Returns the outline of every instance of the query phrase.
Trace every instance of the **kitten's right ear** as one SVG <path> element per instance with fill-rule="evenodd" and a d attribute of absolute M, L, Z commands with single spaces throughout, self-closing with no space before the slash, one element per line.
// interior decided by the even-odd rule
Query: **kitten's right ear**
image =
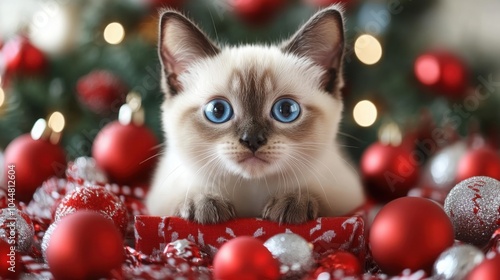
<path fill-rule="evenodd" d="M 159 56 L 163 71 L 162 80 L 164 90 L 167 94 L 174 95 L 183 90 L 178 78 L 186 70 L 189 65 L 198 60 L 218 54 L 220 51 L 197 26 L 184 16 L 178 12 L 171 10 L 166 10 L 160 14 L 159 37 Z"/>

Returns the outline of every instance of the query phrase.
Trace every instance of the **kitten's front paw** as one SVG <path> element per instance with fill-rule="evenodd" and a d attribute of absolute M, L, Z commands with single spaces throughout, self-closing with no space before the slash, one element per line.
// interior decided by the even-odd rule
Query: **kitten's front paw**
<path fill-rule="evenodd" d="M 207 195 L 195 200 L 190 200 L 182 205 L 179 209 L 178 214 L 181 217 L 188 220 L 192 220 L 202 224 L 214 224 L 224 222 L 228 220 L 232 219 L 236 216 L 234 207 L 231 202 L 220 197 L 216 196 Z"/>
<path fill-rule="evenodd" d="M 297 224 L 304 223 L 310 220 L 316 219 L 318 215 L 318 210 L 319 208 L 318 201 L 314 198 L 305 193 L 290 193 L 271 198 L 264 208 L 262 218 L 278 222 L 281 224 Z"/>

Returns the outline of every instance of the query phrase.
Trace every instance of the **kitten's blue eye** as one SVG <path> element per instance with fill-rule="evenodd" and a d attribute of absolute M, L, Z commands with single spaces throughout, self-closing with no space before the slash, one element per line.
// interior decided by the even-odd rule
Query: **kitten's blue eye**
<path fill-rule="evenodd" d="M 214 99 L 205 105 L 204 112 L 205 115 L 208 120 L 214 123 L 220 124 L 226 122 L 232 118 L 233 114 L 233 110 L 230 104 L 226 100 L 220 99 Z"/>
<path fill-rule="evenodd" d="M 301 108 L 300 110 L 300 106 L 295 100 L 287 98 L 284 98 L 279 100 L 273 105 L 272 110 L 272 115 L 275 119 L 279 121 L 279 122 L 288 123 L 292 122 L 297 119 L 300 114 Z"/>

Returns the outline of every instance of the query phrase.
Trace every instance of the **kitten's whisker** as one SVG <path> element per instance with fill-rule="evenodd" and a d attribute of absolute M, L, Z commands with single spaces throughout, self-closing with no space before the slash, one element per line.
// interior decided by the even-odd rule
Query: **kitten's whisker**
<path fill-rule="evenodd" d="M 364 144 L 365 143 L 367 142 L 365 141 L 364 141 L 352 135 L 339 131 L 338 130 L 337 134 L 342 135 L 357 141 Z"/>

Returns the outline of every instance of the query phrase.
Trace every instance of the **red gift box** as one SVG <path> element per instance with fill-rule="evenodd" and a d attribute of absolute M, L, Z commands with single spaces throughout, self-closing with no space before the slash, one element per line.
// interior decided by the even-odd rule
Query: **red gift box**
<path fill-rule="evenodd" d="M 202 225 L 175 217 L 143 216 L 136 216 L 135 225 L 135 248 L 145 254 L 155 256 L 162 252 L 168 243 L 181 239 L 187 239 L 198 244 L 203 249 L 213 255 L 224 242 L 239 236 L 252 236 L 263 241 L 279 233 L 294 233 L 301 236 L 313 244 L 315 256 L 318 258 L 337 250 L 346 250 L 357 256 L 362 264 L 365 262 L 365 256 L 366 250 L 364 221 L 360 216 L 319 218 L 301 225 L 279 225 L 278 223 L 260 219 L 252 218 L 238 219 L 215 225 Z"/>

